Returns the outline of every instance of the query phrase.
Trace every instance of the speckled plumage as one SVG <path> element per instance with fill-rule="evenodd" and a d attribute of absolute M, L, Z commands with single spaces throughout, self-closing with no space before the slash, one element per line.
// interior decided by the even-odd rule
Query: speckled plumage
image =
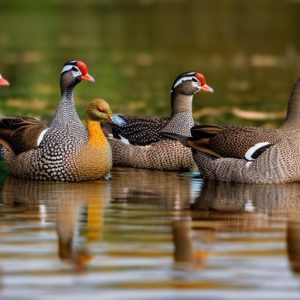
<path fill-rule="evenodd" d="M 283 183 L 300 181 L 300 147 L 299 142 L 300 136 L 298 134 L 292 137 L 287 137 L 281 140 L 280 142 L 266 150 L 265 152 L 252 162 L 248 162 L 244 159 L 228 158 L 224 158 L 212 159 L 212 157 L 205 153 L 195 150 L 193 152 L 193 156 L 197 165 L 206 178 L 212 180 L 237 182 L 240 183 Z"/>
<path fill-rule="evenodd" d="M 191 168 L 195 166 L 192 157 L 191 152 L 186 149 L 178 142 L 163 136 L 163 133 L 168 132 L 183 134 L 189 134 L 191 127 L 195 125 L 192 115 L 192 100 L 195 93 L 202 89 L 209 92 L 213 91 L 206 83 L 204 77 L 200 73 L 188 72 L 178 76 L 173 83 L 171 97 L 171 116 L 167 118 L 155 117 L 135 118 L 137 117 L 124 117 L 125 125 L 118 126 L 113 124 L 112 128 L 113 138 L 108 139 L 112 147 L 113 157 L 113 165 L 139 168 L 165 170 L 178 170 Z M 125 144 L 119 138 L 121 137 L 127 139 L 130 144 Z"/>
<path fill-rule="evenodd" d="M 273 145 L 280 141 L 282 135 L 279 129 L 271 129 L 251 127 L 241 126 L 217 126 L 197 125 L 191 129 L 192 138 L 188 140 L 188 144 L 192 147 L 217 157 L 222 157 L 245 158 L 245 154 L 249 148 L 258 143 L 264 142 L 268 142 Z M 212 127 L 215 132 L 214 134 L 209 134 L 207 133 Z"/>
<path fill-rule="evenodd" d="M 63 71 L 67 66 L 67 71 L 62 73 L 61 80 L 61 85 L 62 95 L 60 103 L 53 117 L 47 127 L 48 131 L 45 133 L 44 137 L 39 145 L 37 145 L 37 135 L 33 137 L 31 143 L 27 143 L 29 148 L 15 151 L 11 151 L 18 145 L 9 145 L 11 149 L 6 148 L 5 158 L 7 162 L 10 174 L 19 177 L 40 180 L 69 181 L 74 181 L 89 180 L 103 177 L 108 173 L 111 167 L 111 151 L 108 142 L 104 139 L 102 145 L 91 145 L 88 133 L 78 117 L 74 104 L 73 95 L 73 87 L 83 79 L 92 81 L 93 79 L 87 72 L 86 65 L 79 61 L 73 61 L 65 64 Z M 4 129 L 0 127 L 0 138 L 7 142 L 11 142 L 1 134 Z M 98 122 L 97 127 L 100 132 L 101 139 L 101 130 Z M 33 126 L 37 126 L 37 122 L 33 122 Z M 41 122 L 41 126 L 46 127 Z"/>
<path fill-rule="evenodd" d="M 109 139 L 113 154 L 113 164 L 116 166 L 122 166 L 145 169 L 150 169 L 174 171 L 188 169 L 196 167 L 190 150 L 178 142 L 167 139 L 145 146 L 125 144 L 118 139 Z"/>
<path fill-rule="evenodd" d="M 122 116 L 126 123 L 122 126 L 118 126 L 114 125 L 112 129 L 113 137 L 118 139 L 120 136 L 124 137 L 128 140 L 130 144 L 135 145 L 148 145 L 152 143 L 156 142 L 162 138 L 161 132 L 160 132 L 163 127 L 169 122 L 169 118 L 158 117 L 148 118 L 134 118 L 126 116 Z"/>

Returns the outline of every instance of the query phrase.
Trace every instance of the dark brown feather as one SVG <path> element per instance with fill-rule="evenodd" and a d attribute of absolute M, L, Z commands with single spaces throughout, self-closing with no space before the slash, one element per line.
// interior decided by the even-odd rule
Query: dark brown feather
<path fill-rule="evenodd" d="M 200 125 L 196 126 L 191 129 L 191 133 L 193 137 L 212 137 L 223 131 L 225 128 L 226 127 L 215 125 Z"/>
<path fill-rule="evenodd" d="M 37 140 L 40 134 L 43 130 L 47 128 L 45 124 L 38 120 L 30 117 L 4 117 L 0 119 L 0 143 L 7 147 L 7 144 L 13 150 L 15 154 L 19 154 L 26 151 L 33 149 L 37 147 Z"/>
<path fill-rule="evenodd" d="M 189 145 L 193 148 L 217 157 L 223 157 L 244 158 L 247 151 L 256 144 L 262 142 L 268 142 L 272 144 L 277 144 L 282 137 L 277 129 L 269 129 L 252 127 L 234 126 L 201 125 L 200 126 L 196 126 L 191 129 L 192 136 L 189 140 Z"/>

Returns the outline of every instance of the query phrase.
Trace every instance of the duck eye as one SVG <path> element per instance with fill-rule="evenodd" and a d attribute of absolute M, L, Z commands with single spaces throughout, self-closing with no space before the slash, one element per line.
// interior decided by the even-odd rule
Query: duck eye
<path fill-rule="evenodd" d="M 106 112 L 105 108 L 101 107 L 97 107 L 97 110 L 100 112 L 105 113 Z"/>
<path fill-rule="evenodd" d="M 78 71 L 78 68 L 74 67 L 73 66 L 71 70 L 74 71 Z"/>
<path fill-rule="evenodd" d="M 195 78 L 193 76 L 192 81 L 195 82 L 200 82 Z"/>

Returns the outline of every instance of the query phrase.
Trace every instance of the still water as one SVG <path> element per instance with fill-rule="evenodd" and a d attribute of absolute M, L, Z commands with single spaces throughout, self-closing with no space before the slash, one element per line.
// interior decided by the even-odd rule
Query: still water
<path fill-rule="evenodd" d="M 113 169 L 111 181 L 97 181 L 72 184 L 28 181 L 8 177 L 1 186 L 1 220 L 0 235 L 1 299 L 204 299 L 300 299 L 300 220 L 300 184 L 274 185 L 252 185 L 204 183 L 195 173 L 177 173 L 128 169 Z"/>

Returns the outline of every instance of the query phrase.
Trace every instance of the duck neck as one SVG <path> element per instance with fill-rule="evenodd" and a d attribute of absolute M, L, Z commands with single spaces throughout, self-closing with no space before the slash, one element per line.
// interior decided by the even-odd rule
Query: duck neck
<path fill-rule="evenodd" d="M 88 133 L 89 136 L 88 141 L 89 143 L 98 147 L 105 145 L 108 143 L 106 138 L 102 130 L 101 125 L 98 121 L 93 120 L 88 117 L 86 117 L 86 121 Z"/>
<path fill-rule="evenodd" d="M 292 91 L 289 101 L 286 118 L 283 127 L 282 125 L 282 129 L 300 128 L 300 77 L 295 84 Z"/>
<path fill-rule="evenodd" d="M 194 124 L 192 113 L 192 102 L 193 96 L 191 96 L 180 94 L 173 94 L 172 92 L 171 99 L 171 117 L 169 121 L 165 127 L 160 131 L 163 132 L 170 133 L 174 133 L 186 136 L 191 136 L 190 129 Z"/>
<path fill-rule="evenodd" d="M 192 115 L 192 105 L 193 95 L 186 95 L 172 92 L 171 95 L 171 117 L 181 112 L 190 112 Z"/>
<path fill-rule="evenodd" d="M 82 125 L 76 110 L 74 102 L 73 93 L 74 86 L 71 86 L 61 91 L 61 99 L 58 107 L 57 108 L 55 113 L 49 124 L 51 126 L 58 126 L 67 127 L 71 124 L 73 128 L 77 126 L 82 127 Z"/>

